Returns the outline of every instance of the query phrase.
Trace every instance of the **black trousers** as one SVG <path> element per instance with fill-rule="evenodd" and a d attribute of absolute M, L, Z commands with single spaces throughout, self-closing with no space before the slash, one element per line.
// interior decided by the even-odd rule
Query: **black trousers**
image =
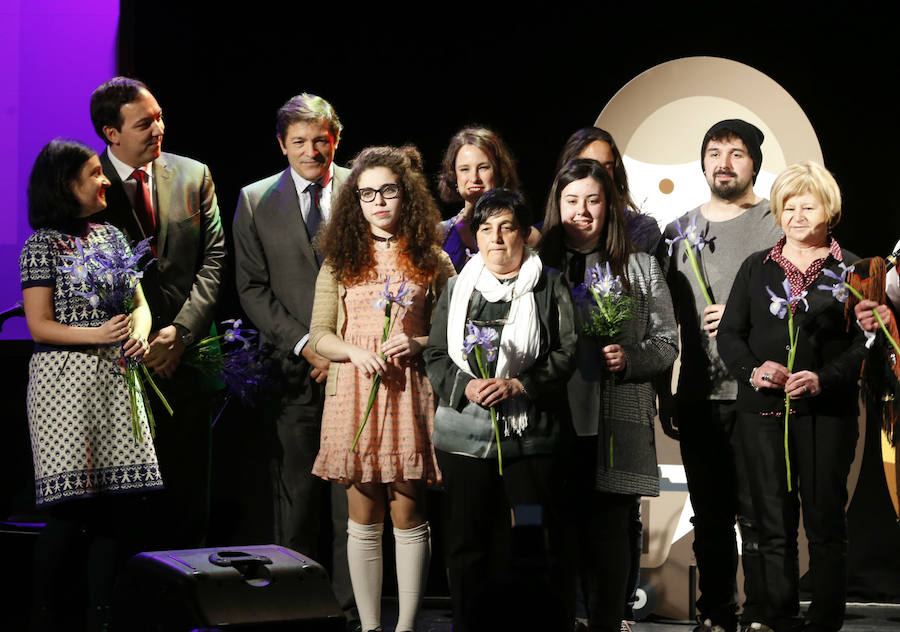
<path fill-rule="evenodd" d="M 46 525 L 38 537 L 35 547 L 32 580 L 32 631 L 37 632 L 73 629 L 83 614 L 86 618 L 84 627 L 91 632 L 102 629 L 103 623 L 108 622 L 113 601 L 115 581 L 124 561 L 143 547 L 136 527 L 149 519 L 145 506 L 136 495 L 122 494 L 64 501 L 48 508 Z M 83 606 L 74 613 L 72 606 Z"/>
<path fill-rule="evenodd" d="M 320 527 L 323 513 L 330 510 L 333 532 L 330 554 L 331 558 L 332 584 L 338 602 L 349 618 L 357 619 L 347 557 L 347 532 L 348 510 L 346 488 L 338 483 L 330 483 L 312 474 L 311 470 L 320 447 L 321 409 L 315 405 L 303 404 L 287 399 L 269 413 L 274 418 L 275 434 L 270 465 L 274 507 L 274 541 L 319 561 L 326 557 L 321 548 Z"/>
<path fill-rule="evenodd" d="M 634 569 L 634 516 L 636 507 L 639 521 L 639 495 L 601 492 L 595 489 L 597 472 L 598 436 L 582 436 L 575 439 L 563 496 L 565 500 L 563 509 L 567 570 L 577 575 L 588 616 L 588 627 L 591 632 L 619 632 L 624 611 L 633 592 L 638 570 Z M 638 551 L 637 566 L 641 562 Z"/>
<path fill-rule="evenodd" d="M 681 454 L 686 473 L 693 512 L 694 540 L 693 547 L 698 568 L 700 596 L 696 603 L 701 620 L 709 619 L 727 630 L 733 629 L 736 621 L 737 569 L 737 549 L 734 527 L 736 518 L 741 530 L 745 599 L 743 620 L 747 623 L 760 620 L 757 596 L 759 589 L 759 559 L 756 531 L 753 521 L 746 467 L 757 465 L 745 463 L 738 445 L 738 436 L 736 432 L 737 414 L 734 402 L 709 400 L 691 401 L 678 400 L 678 417 Z"/>
<path fill-rule="evenodd" d="M 563 611 L 561 589 L 562 575 L 558 554 L 560 534 L 558 512 L 554 494 L 559 478 L 553 457 L 545 455 L 505 459 L 503 477 L 499 476 L 496 460 L 457 455 L 437 450 L 436 454 L 445 486 L 446 556 L 453 609 L 453 627 L 455 632 L 466 632 L 484 629 L 516 628 L 518 617 L 524 617 L 522 625 L 537 624 L 536 629 L 571 629 L 571 621 Z M 512 535 L 510 508 L 517 505 L 541 505 L 548 549 L 543 561 L 534 550 L 542 543 L 529 540 L 527 531 L 518 529 Z M 545 586 L 538 586 L 534 578 L 539 574 Z M 540 568 L 546 563 L 546 573 Z"/>
<path fill-rule="evenodd" d="M 208 529 L 212 434 L 211 425 L 211 404 L 214 394 L 206 384 L 206 380 L 190 367 L 180 366 L 171 379 L 154 378 L 173 409 L 173 416 L 168 414 L 154 393 L 149 395 L 156 426 L 155 448 L 164 485 L 163 490 L 146 494 L 153 526 L 145 535 L 145 550 L 189 549 L 204 546 Z"/>
<path fill-rule="evenodd" d="M 824 629 L 838 630 L 842 626 L 845 610 L 847 579 L 847 531 L 845 507 L 847 502 L 846 484 L 858 434 L 857 419 L 819 415 L 791 416 L 788 424 L 792 491 L 788 492 L 784 448 L 784 428 L 782 418 L 741 413 L 738 417 L 740 444 L 748 464 L 753 465 L 748 472 L 755 521 L 758 527 L 763 611 L 759 620 L 777 631 L 794 629 L 799 608 L 798 585 L 799 580 L 797 537 L 800 506 L 802 502 L 804 525 L 809 545 L 812 598 L 806 619 Z"/>
<path fill-rule="evenodd" d="M 588 616 L 588 627 L 591 632 L 615 632 L 620 630 L 623 608 L 630 596 L 633 586 L 628 583 L 631 566 L 630 518 L 637 497 L 633 495 L 615 494 L 594 491 L 586 499 L 585 515 L 579 525 L 580 537 L 579 575 L 582 583 L 582 592 L 586 597 Z"/>

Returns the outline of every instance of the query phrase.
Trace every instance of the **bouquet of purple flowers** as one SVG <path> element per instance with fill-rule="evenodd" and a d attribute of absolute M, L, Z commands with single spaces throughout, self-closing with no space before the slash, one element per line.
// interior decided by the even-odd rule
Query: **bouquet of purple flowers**
<path fill-rule="evenodd" d="M 489 327 L 479 328 L 469 320 L 466 325 L 468 334 L 464 338 L 462 354 L 463 359 L 467 359 L 468 355 L 474 350 L 477 364 L 482 379 L 487 379 L 491 377 L 486 363 L 495 360 L 497 349 L 494 343 L 498 336 L 497 332 Z M 502 463 L 502 456 L 496 408 L 491 405 L 490 410 L 497 448 L 499 474 L 503 476 Z"/>
<path fill-rule="evenodd" d="M 234 395 L 245 405 L 254 406 L 258 396 L 271 372 L 271 357 L 263 352 L 257 330 L 243 327 L 242 319 L 230 319 L 221 322 L 227 326 L 224 334 L 208 336 L 187 348 L 182 359 L 183 363 L 194 368 L 202 375 L 220 380 L 224 383 L 227 393 L 213 424 L 214 425 Z"/>
<path fill-rule="evenodd" d="M 83 248 L 80 240 L 76 240 L 77 255 L 60 255 L 71 265 L 58 267 L 62 271 L 69 272 L 75 280 L 81 281 L 82 290 L 75 293 L 85 298 L 93 308 L 101 308 L 112 314 L 130 314 L 135 308 L 135 290 L 145 270 L 155 259 L 144 259 L 150 251 L 150 237 L 137 243 L 130 250 L 114 241 L 98 243 L 87 249 Z M 132 417 L 132 428 L 135 442 L 143 441 L 138 408 L 138 399 L 143 402 L 152 436 L 155 436 L 155 424 L 148 398 L 146 386 L 150 387 L 160 399 L 171 416 L 172 410 L 166 399 L 156 385 L 148 369 L 140 360 L 122 357 L 124 374 L 129 393 Z"/>
<path fill-rule="evenodd" d="M 397 316 L 399 320 L 403 319 L 407 308 L 411 305 L 412 301 L 409 295 L 413 289 L 407 285 L 407 280 L 402 281 L 395 295 L 390 292 L 390 277 L 388 276 L 385 283 L 385 288 L 379 295 L 374 304 L 375 309 L 384 312 L 385 319 L 380 343 L 386 342 L 396 321 L 392 316 L 394 303 L 398 306 Z M 372 409 L 377 392 L 382 380 L 381 375 L 376 374 L 371 387 L 365 412 L 350 449 L 351 452 L 355 451 L 360 437 Z M 381 358 L 386 357 L 381 352 Z"/>
<path fill-rule="evenodd" d="M 592 309 L 590 322 L 585 322 L 583 326 L 585 333 L 594 337 L 612 338 L 620 332 L 623 326 L 633 315 L 633 299 L 623 293 L 623 286 L 620 278 L 611 274 L 608 261 L 604 270 L 599 263 L 588 269 L 588 279 L 574 289 L 573 295 L 580 304 L 591 299 L 596 309 Z"/>

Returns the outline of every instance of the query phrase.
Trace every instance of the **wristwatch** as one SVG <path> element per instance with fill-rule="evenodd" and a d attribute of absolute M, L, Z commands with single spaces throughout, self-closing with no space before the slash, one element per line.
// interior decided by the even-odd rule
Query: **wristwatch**
<path fill-rule="evenodd" d="M 182 342 L 182 344 L 186 347 L 190 346 L 194 341 L 194 337 L 192 333 L 185 327 L 177 323 L 173 323 L 173 327 L 174 326 Z"/>

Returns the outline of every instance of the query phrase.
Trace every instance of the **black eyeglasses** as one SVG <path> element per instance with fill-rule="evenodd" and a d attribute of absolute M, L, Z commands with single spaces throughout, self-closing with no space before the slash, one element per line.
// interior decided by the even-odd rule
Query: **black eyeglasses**
<path fill-rule="evenodd" d="M 360 200 L 367 203 L 375 200 L 377 194 L 381 194 L 382 198 L 386 200 L 396 198 L 400 195 L 400 185 L 395 183 L 390 183 L 384 185 L 378 189 L 367 188 L 357 189 L 356 193 Z"/>

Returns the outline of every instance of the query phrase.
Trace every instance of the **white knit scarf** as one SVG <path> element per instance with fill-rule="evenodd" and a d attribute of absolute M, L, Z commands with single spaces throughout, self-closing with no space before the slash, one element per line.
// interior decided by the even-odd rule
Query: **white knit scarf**
<path fill-rule="evenodd" d="M 449 304 L 447 340 L 449 355 L 461 370 L 474 377 L 482 377 L 472 373 L 468 363 L 463 357 L 463 345 L 466 329 L 469 301 L 474 290 L 478 290 L 488 302 L 511 302 L 509 313 L 501 333 L 495 377 L 514 378 L 534 363 L 539 352 L 540 342 L 540 329 L 533 289 L 541 276 L 542 266 L 539 257 L 525 249 L 517 280 L 505 285 L 486 269 L 481 253 L 476 253 L 465 265 L 457 278 Z M 528 403 L 524 394 L 503 401 L 498 407 L 504 426 L 504 436 L 509 436 L 511 431 L 521 435 L 527 426 Z"/>

